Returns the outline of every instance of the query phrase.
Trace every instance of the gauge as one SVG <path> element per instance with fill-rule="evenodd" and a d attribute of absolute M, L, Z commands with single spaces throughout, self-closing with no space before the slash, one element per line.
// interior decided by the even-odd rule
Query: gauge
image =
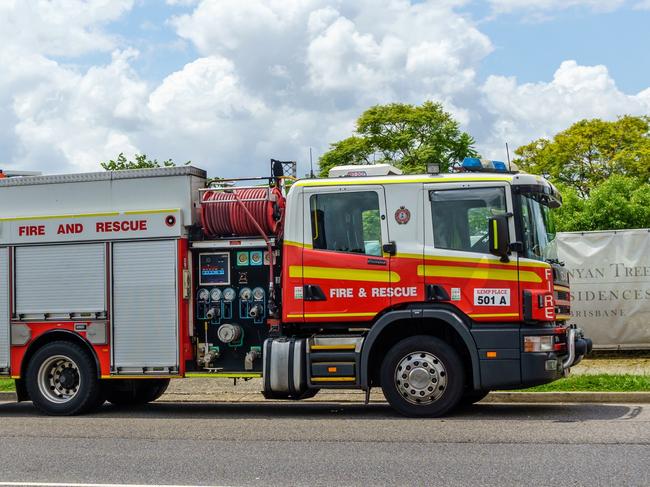
<path fill-rule="evenodd" d="M 252 293 L 251 289 L 246 287 L 244 288 L 242 288 L 240 292 L 240 299 L 244 301 L 247 301 L 251 299 Z"/>
<path fill-rule="evenodd" d="M 253 296 L 254 300 L 258 301 L 262 301 L 264 298 L 265 293 L 263 289 L 260 287 L 256 287 L 253 291 Z"/>
<path fill-rule="evenodd" d="M 229 287 L 230 288 L 226 288 L 223 292 L 223 299 L 227 301 L 232 301 L 236 298 L 236 293 L 234 289 Z"/>
<path fill-rule="evenodd" d="M 222 295 L 221 289 L 215 288 L 211 290 L 210 295 L 210 299 L 213 301 L 218 301 L 221 299 Z"/>
<path fill-rule="evenodd" d="M 208 301 L 209 297 L 209 293 L 207 289 L 200 289 L 198 293 L 198 300 L 201 301 Z"/>

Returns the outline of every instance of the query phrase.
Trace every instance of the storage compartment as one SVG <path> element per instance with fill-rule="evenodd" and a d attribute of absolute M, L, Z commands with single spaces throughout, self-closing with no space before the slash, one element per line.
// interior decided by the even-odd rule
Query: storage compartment
<path fill-rule="evenodd" d="M 177 267 L 176 241 L 171 240 L 149 241 L 117 242 L 112 245 L 113 289 L 113 331 L 112 335 L 113 353 L 113 372 L 134 374 L 141 373 L 172 373 L 178 370 L 179 358 Z"/>
<path fill-rule="evenodd" d="M 0 248 L 0 374 L 8 373 L 10 364 L 10 330 L 9 307 L 9 252 L 7 248 Z"/>
<path fill-rule="evenodd" d="M 81 317 L 101 318 L 106 316 L 106 268 L 105 243 L 93 243 L 91 244 L 76 244 L 44 245 L 15 248 L 15 292 L 16 314 L 18 319 L 68 319 Z"/>

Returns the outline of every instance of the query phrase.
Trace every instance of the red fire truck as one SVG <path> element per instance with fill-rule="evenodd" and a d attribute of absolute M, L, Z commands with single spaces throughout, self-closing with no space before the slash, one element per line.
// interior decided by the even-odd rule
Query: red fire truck
<path fill-rule="evenodd" d="M 15 378 L 18 400 L 30 400 L 45 414 L 66 415 L 88 412 L 106 401 L 120 405 L 152 402 L 164 392 L 171 379 L 187 377 L 262 378 L 264 397 L 297 400 L 311 397 L 323 388 L 347 388 L 367 391 L 380 386 L 391 407 L 408 416 L 440 416 L 461 404 L 475 403 L 493 389 L 520 388 L 557 380 L 590 351 L 591 343 L 570 321 L 568 276 L 561 263 L 555 259 L 551 210 L 562 202 L 554 186 L 539 176 L 507 171 L 500 163 L 467 159 L 461 173 L 405 175 L 388 165 L 333 168 L 330 178 L 297 180 L 289 175 L 296 166 L 272 160 L 270 176 L 240 180 L 208 179 L 204 171 L 190 166 L 67 175 L 8 177 L 0 180 L 0 374 Z"/>

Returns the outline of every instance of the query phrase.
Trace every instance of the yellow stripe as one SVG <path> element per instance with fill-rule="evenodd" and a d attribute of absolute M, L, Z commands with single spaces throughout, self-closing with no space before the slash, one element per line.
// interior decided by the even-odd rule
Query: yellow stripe
<path fill-rule="evenodd" d="M 568 320 L 572 317 L 569 315 L 557 314 L 556 317 L 557 320 Z"/>
<path fill-rule="evenodd" d="M 149 214 L 171 213 L 180 211 L 180 209 L 176 208 L 174 209 L 167 209 L 151 210 L 129 211 L 125 211 L 124 214 L 127 215 Z"/>
<path fill-rule="evenodd" d="M 379 178 L 375 179 L 365 178 L 361 179 L 351 178 L 339 178 L 328 180 L 302 180 L 297 182 L 292 186 L 307 187 L 332 186 L 363 185 L 384 184 L 426 183 L 456 183 L 471 182 L 512 181 L 512 176 L 492 176 L 479 178 L 474 177 L 462 178 L 406 178 Z"/>
<path fill-rule="evenodd" d="M 257 378 L 262 377 L 262 373 L 253 373 L 255 372 L 247 373 L 227 373 L 223 372 L 217 373 L 189 372 L 184 376 L 187 378 Z"/>
<path fill-rule="evenodd" d="M 443 261 L 456 262 L 466 262 L 483 264 L 516 267 L 518 264 L 520 267 L 543 268 L 550 268 L 549 264 L 543 262 L 533 261 L 511 261 L 506 263 L 502 262 L 498 259 L 492 259 L 485 257 L 478 258 L 449 256 L 439 255 L 440 256 L 408 253 L 397 253 L 394 258 Z M 284 244 L 301 248 L 306 248 L 311 249 L 313 245 L 299 242 L 285 240 Z M 388 258 L 390 254 L 384 254 L 384 257 Z"/>
<path fill-rule="evenodd" d="M 568 287 L 556 285 L 554 285 L 554 290 L 558 291 L 569 292 L 570 292 L 570 288 Z"/>
<path fill-rule="evenodd" d="M 183 378 L 181 375 L 126 375 L 121 375 L 118 374 L 114 375 L 101 375 L 101 379 L 162 379 L 160 378 L 166 379 L 168 378 L 173 379 Z"/>
<path fill-rule="evenodd" d="M 13 375 L 9 378 L 14 379 L 19 379 L 21 378 L 20 375 L 14 376 Z"/>
<path fill-rule="evenodd" d="M 487 280 L 517 281 L 538 283 L 542 282 L 541 278 L 534 272 L 503 269 L 492 269 L 469 267 L 439 266 L 435 265 L 418 265 L 417 272 L 417 276 L 434 277 L 444 277 Z"/>
<path fill-rule="evenodd" d="M 305 243 L 291 241 L 285 240 L 284 243 L 286 245 L 292 246 L 300 248 L 308 248 L 308 249 L 312 248 L 312 245 L 310 244 L 303 244 Z"/>
<path fill-rule="evenodd" d="M 356 377 L 315 377 L 310 379 L 313 382 L 352 382 L 356 381 Z"/>
<path fill-rule="evenodd" d="M 503 317 L 519 317 L 519 313 L 495 313 L 491 314 L 470 314 L 469 316 L 473 318 L 482 318 Z"/>
<path fill-rule="evenodd" d="M 312 345 L 310 346 L 310 350 L 353 350 L 356 348 L 356 344 L 333 344 L 331 345 Z"/>
<path fill-rule="evenodd" d="M 328 280 L 351 281 L 359 281 L 389 283 L 398 283 L 401 279 L 398 273 L 390 271 L 340 268 L 303 266 L 289 266 L 289 278 L 323 279 Z"/>
<path fill-rule="evenodd" d="M 315 313 L 293 314 L 288 314 L 287 317 L 290 318 L 322 318 L 345 317 L 373 317 L 378 313 L 374 312 L 352 312 L 350 313 Z"/>
<path fill-rule="evenodd" d="M 497 259 L 492 259 L 485 257 L 478 258 L 462 257 L 456 257 L 440 255 L 425 255 L 424 260 L 429 261 L 433 260 L 438 261 L 461 262 L 477 263 L 482 264 L 516 267 L 518 265 L 517 261 L 512 261 L 504 263 Z M 550 268 L 549 264 L 541 262 L 529 261 L 519 261 L 519 267 L 544 268 Z M 399 253 L 394 256 L 398 258 L 419 259 L 423 259 L 423 254 Z"/>
<path fill-rule="evenodd" d="M 94 217 L 109 216 L 118 216 L 120 212 L 108 212 L 104 213 L 77 214 L 57 215 L 35 216 L 18 217 L 4 218 L 0 218 L 0 221 L 7 221 L 30 220 L 46 220 L 51 219 L 74 218 Z"/>
<path fill-rule="evenodd" d="M 493 244 L 495 249 L 498 249 L 498 236 L 497 219 L 493 220 L 493 224 L 494 240 Z"/>

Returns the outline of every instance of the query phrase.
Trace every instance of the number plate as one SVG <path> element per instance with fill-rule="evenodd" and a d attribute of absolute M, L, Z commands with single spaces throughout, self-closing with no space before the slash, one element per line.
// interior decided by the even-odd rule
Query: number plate
<path fill-rule="evenodd" d="M 510 289 L 488 288 L 476 288 L 474 291 L 474 306 L 510 306 Z"/>

